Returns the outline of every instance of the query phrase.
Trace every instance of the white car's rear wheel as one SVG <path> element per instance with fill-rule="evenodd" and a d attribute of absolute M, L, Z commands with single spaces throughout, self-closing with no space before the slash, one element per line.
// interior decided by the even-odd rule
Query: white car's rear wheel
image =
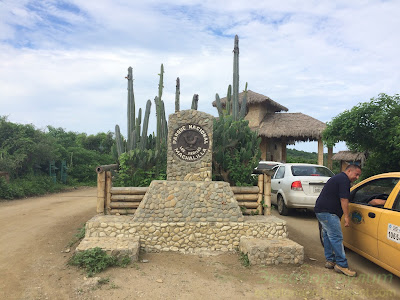
<path fill-rule="evenodd" d="M 284 201 L 283 197 L 280 195 L 278 195 L 277 202 L 278 211 L 280 215 L 284 215 L 284 216 L 288 215 L 289 211 L 289 210 L 285 204 Z"/>

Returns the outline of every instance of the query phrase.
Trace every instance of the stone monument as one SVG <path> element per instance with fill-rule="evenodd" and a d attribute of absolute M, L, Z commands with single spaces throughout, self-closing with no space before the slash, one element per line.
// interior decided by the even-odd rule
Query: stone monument
<path fill-rule="evenodd" d="M 187 253 L 210 251 L 226 252 L 239 249 L 248 255 L 250 262 L 270 264 L 283 263 L 303 263 L 303 248 L 287 239 L 286 222 L 273 216 L 243 216 L 229 183 L 218 181 L 212 181 L 212 172 L 213 116 L 196 110 L 186 110 L 170 115 L 167 158 L 167 180 L 152 181 L 134 216 L 97 215 L 87 222 L 85 238 L 76 249 L 80 252 L 96 246 L 111 252 L 129 255 L 135 260 L 138 256 L 139 248 L 149 251 L 169 251 Z"/>
<path fill-rule="evenodd" d="M 136 222 L 165 222 L 169 221 L 178 222 L 238 222 L 243 221 L 243 216 L 229 184 L 221 181 L 212 182 L 212 150 L 213 116 L 196 110 L 186 110 L 170 115 L 168 128 L 167 175 L 167 181 L 154 181 L 150 184 L 149 189 L 132 219 Z"/>

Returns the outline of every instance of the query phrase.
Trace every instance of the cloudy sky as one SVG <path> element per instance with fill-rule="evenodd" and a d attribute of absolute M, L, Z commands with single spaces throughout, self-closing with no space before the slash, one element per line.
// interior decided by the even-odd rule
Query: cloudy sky
<path fill-rule="evenodd" d="M 190 109 L 193 94 L 199 94 L 199 110 L 218 115 L 211 104 L 217 92 L 222 98 L 232 80 L 233 43 L 235 34 L 239 35 L 240 59 L 240 91 L 247 81 L 249 89 L 262 94 L 289 108 L 289 112 L 303 112 L 326 123 L 341 112 L 382 93 L 393 95 L 399 92 L 400 72 L 399 50 L 400 46 L 400 1 L 393 0 L 293 1 L 232 0 L 228 1 L 190 0 L 99 0 L 95 1 L 79 0 L 0 0 L 0 114 L 17 123 L 31 123 L 43 130 L 47 125 L 90 134 L 112 131 L 118 123 L 124 135 L 126 128 L 127 68 L 132 65 L 136 106 L 144 110 L 146 101 L 157 96 L 160 65 L 164 63 L 164 99 L 167 114 L 174 113 L 175 83 L 177 76 L 181 81 L 181 109 Z M 302 150 L 317 151 L 316 145 L 300 143 L 295 148 Z M 150 118 L 155 122 L 154 102 Z M 335 150 L 345 150 L 345 145 L 338 145 Z"/>

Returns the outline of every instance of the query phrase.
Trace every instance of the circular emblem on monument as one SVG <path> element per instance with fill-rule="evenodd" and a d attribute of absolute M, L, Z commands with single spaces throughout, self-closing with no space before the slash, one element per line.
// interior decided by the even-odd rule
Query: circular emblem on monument
<path fill-rule="evenodd" d="M 196 161 L 203 157 L 206 153 L 209 148 L 209 140 L 207 132 L 200 126 L 195 124 L 187 124 L 179 127 L 174 133 L 172 137 L 172 149 L 175 155 L 181 159 L 188 162 Z"/>

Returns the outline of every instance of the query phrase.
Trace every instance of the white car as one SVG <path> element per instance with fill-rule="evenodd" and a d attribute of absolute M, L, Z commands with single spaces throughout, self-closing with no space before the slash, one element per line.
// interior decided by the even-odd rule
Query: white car
<path fill-rule="evenodd" d="M 292 207 L 293 208 L 313 209 L 316 201 L 324 185 L 334 174 L 331 170 L 321 165 L 298 163 L 286 163 L 274 167 L 275 172 L 271 179 L 271 203 L 277 205 L 279 214 L 283 215 L 287 215 Z"/>

